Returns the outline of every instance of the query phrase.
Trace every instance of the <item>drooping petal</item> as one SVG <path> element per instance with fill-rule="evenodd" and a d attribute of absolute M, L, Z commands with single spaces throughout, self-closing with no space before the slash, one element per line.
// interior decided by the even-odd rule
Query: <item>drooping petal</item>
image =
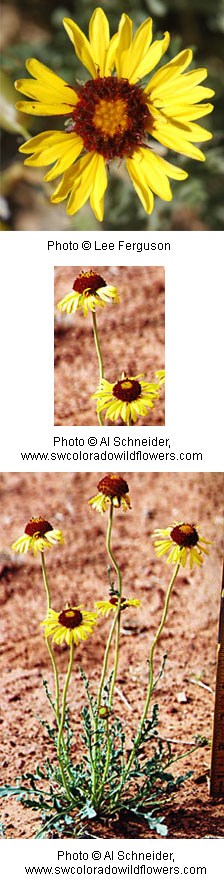
<path fill-rule="evenodd" d="M 20 153 L 31 153 L 31 156 L 25 160 L 25 165 L 32 166 L 46 166 L 55 163 L 54 167 L 45 175 L 45 180 L 52 180 L 71 166 L 81 152 L 83 147 L 82 139 L 78 137 L 75 133 L 57 132 L 51 131 L 34 137 L 20 147 Z"/>
<path fill-rule="evenodd" d="M 145 182 L 145 178 L 137 151 L 131 158 L 127 158 L 126 163 L 127 170 L 139 198 L 147 214 L 151 214 L 153 210 L 154 204 L 154 198 L 152 193 Z"/>
<path fill-rule="evenodd" d="M 105 163 L 103 156 L 97 156 L 97 164 L 94 178 L 93 185 L 90 197 L 90 204 L 93 211 L 98 221 L 102 221 L 104 216 L 104 196 L 107 186 L 107 177 Z"/>

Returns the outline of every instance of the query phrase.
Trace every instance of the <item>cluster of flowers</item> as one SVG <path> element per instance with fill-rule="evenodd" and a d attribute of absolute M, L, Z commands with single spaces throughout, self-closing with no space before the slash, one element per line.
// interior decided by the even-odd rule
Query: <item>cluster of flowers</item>
<path fill-rule="evenodd" d="M 102 222 L 104 215 L 104 197 L 107 186 L 107 168 L 112 161 L 125 161 L 125 167 L 146 213 L 150 214 L 154 206 L 154 193 L 167 202 L 173 199 L 169 179 L 183 180 L 188 177 L 188 172 L 169 162 L 156 150 L 158 142 L 164 148 L 200 161 L 205 159 L 204 153 L 193 143 L 208 140 L 213 136 L 195 121 L 211 112 L 214 106 L 207 101 L 214 94 L 213 90 L 201 85 L 207 74 L 206 68 L 194 69 L 185 73 L 193 58 L 192 49 L 184 49 L 154 73 L 148 82 L 140 84 L 158 64 L 169 47 L 170 35 L 166 31 L 162 39 L 152 41 L 152 18 L 147 18 L 133 35 L 131 18 L 125 13 L 121 16 L 117 32 L 111 37 L 107 18 L 102 8 L 95 8 L 89 26 L 89 40 L 73 20 L 65 17 L 63 24 L 78 58 L 87 69 L 92 79 L 71 86 L 38 60 L 30 58 L 25 65 L 32 78 L 16 81 L 16 88 L 31 100 L 18 102 L 17 109 L 28 114 L 65 117 L 65 131 L 51 130 L 36 135 L 20 147 L 21 153 L 30 155 L 24 162 L 30 166 L 51 166 L 44 179 L 48 182 L 62 176 L 51 197 L 51 203 L 58 203 L 68 198 L 67 213 L 73 215 L 90 199 L 90 205 L 98 221 Z"/>
<path fill-rule="evenodd" d="M 156 400 L 159 396 L 161 387 L 165 380 L 165 372 L 162 370 L 155 373 L 155 381 L 151 383 L 143 380 L 144 374 L 133 376 L 123 371 L 115 382 L 111 383 L 102 376 L 102 357 L 100 352 L 101 371 L 98 387 L 92 398 L 97 400 L 96 410 L 98 416 L 105 410 L 105 418 L 115 422 L 120 417 L 125 424 L 135 423 L 139 416 L 145 417 L 149 409 L 153 409 Z M 72 291 L 67 294 L 59 302 L 57 306 L 60 312 L 74 313 L 81 308 L 86 318 L 89 309 L 94 316 L 94 322 L 95 342 L 97 337 L 97 350 L 99 355 L 100 350 L 99 339 L 97 334 L 95 314 L 96 308 L 104 308 L 109 301 L 120 303 L 119 295 L 116 287 L 107 285 L 105 280 L 95 271 L 81 271 L 74 281 Z"/>
<path fill-rule="evenodd" d="M 96 625 L 99 616 L 107 616 L 115 611 L 115 608 L 119 606 L 120 612 L 128 607 L 136 607 L 140 605 L 140 600 L 133 598 L 120 597 L 112 588 L 109 598 L 95 603 L 96 612 L 86 611 L 82 605 L 69 605 L 60 611 L 56 611 L 49 606 L 46 618 L 41 622 L 45 629 L 45 637 L 52 636 L 52 641 L 59 645 L 65 641 L 68 646 L 79 644 L 81 640 L 87 640 Z M 208 546 L 209 542 L 199 535 L 199 527 L 193 524 L 183 523 L 179 524 L 175 523 L 164 529 L 156 529 L 154 533 L 156 553 L 160 556 L 168 553 L 167 562 L 186 566 L 188 561 L 191 569 L 194 565 L 202 566 L 204 554 L 208 554 Z M 42 516 L 30 518 L 25 528 L 25 533 L 13 543 L 12 548 L 18 553 L 26 553 L 31 550 L 35 555 L 39 552 L 43 556 L 44 550 L 64 541 L 62 532 L 53 528 L 51 524 Z M 124 478 L 116 474 L 108 474 L 100 480 L 97 487 L 99 492 L 89 500 L 89 504 L 98 512 L 103 513 L 109 508 L 122 508 L 125 513 L 131 506 L 128 484 Z"/>

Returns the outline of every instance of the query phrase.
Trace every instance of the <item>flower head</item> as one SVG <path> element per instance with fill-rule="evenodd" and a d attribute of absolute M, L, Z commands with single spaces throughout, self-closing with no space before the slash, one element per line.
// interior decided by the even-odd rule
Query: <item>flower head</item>
<path fill-rule="evenodd" d="M 119 598 L 116 594 L 112 594 L 109 600 L 104 600 L 96 602 L 95 604 L 98 614 L 104 616 L 108 616 L 118 606 L 119 602 Z M 141 604 L 138 599 L 122 597 L 120 606 L 120 610 L 124 610 L 131 606 L 137 607 Z"/>
<path fill-rule="evenodd" d="M 105 417 L 114 422 L 120 417 L 126 425 L 130 420 L 135 424 L 139 416 L 146 416 L 149 409 L 153 409 L 155 404 L 154 400 L 158 398 L 159 394 L 159 384 L 146 382 L 141 380 L 145 375 L 130 376 L 123 372 L 120 379 L 114 383 L 109 383 L 106 379 L 102 379 L 100 386 L 91 397 L 97 399 L 97 414 L 106 409 Z"/>
<path fill-rule="evenodd" d="M 63 533 L 59 530 L 53 529 L 52 525 L 42 515 L 37 517 L 32 517 L 25 527 L 25 533 L 12 544 L 12 549 L 21 554 L 25 553 L 29 550 L 33 551 L 34 555 L 36 555 L 38 551 L 43 552 L 44 548 L 49 548 L 58 543 L 63 543 Z"/>
<path fill-rule="evenodd" d="M 65 311 L 70 314 L 79 309 L 83 309 L 84 316 L 87 316 L 89 310 L 95 312 L 96 307 L 104 308 L 111 299 L 119 303 L 119 296 L 116 288 L 112 286 L 108 286 L 103 278 L 92 270 L 88 271 L 82 271 L 74 281 L 73 286 L 73 291 L 69 293 L 56 305 L 61 312 Z"/>
<path fill-rule="evenodd" d="M 185 523 L 179 524 L 175 523 L 165 529 L 156 529 L 154 533 L 155 538 L 154 543 L 158 557 L 168 553 L 167 562 L 180 563 L 184 568 L 189 558 L 190 569 L 195 565 L 201 566 L 203 563 L 203 554 L 208 555 L 209 551 L 205 548 L 211 543 L 199 535 L 199 527 L 194 524 L 189 524 Z"/>
<path fill-rule="evenodd" d="M 85 611 L 79 606 L 72 607 L 69 607 L 59 612 L 57 612 L 50 608 L 47 616 L 41 623 L 41 625 L 45 626 L 45 634 L 48 638 L 51 634 L 52 640 L 60 646 L 64 640 L 69 646 L 73 643 L 77 646 L 81 640 L 87 640 L 97 622 L 97 615 L 94 613 Z"/>
<path fill-rule="evenodd" d="M 170 163 L 156 153 L 156 142 L 194 159 L 204 160 L 204 154 L 193 144 L 211 138 L 210 133 L 194 121 L 211 112 L 214 106 L 200 102 L 213 96 L 213 90 L 199 85 L 208 76 L 205 68 L 185 72 L 192 60 L 192 50 L 185 49 L 157 71 L 145 85 L 139 84 L 158 64 L 169 46 L 170 37 L 167 31 L 161 40 L 152 41 L 152 18 L 145 19 L 133 38 L 131 18 L 125 13 L 121 17 L 117 33 L 111 39 L 107 17 L 101 8 L 96 8 L 90 20 L 89 41 L 74 21 L 66 17 L 63 23 L 77 56 L 87 69 L 92 79 L 73 87 L 36 59 L 29 59 L 25 65 L 32 78 L 16 81 L 16 88 L 32 101 L 18 101 L 17 108 L 22 112 L 38 115 L 58 115 L 67 118 L 65 131 L 49 130 L 33 137 L 19 149 L 24 154 L 32 154 L 24 163 L 31 166 L 51 166 L 44 179 L 50 181 L 63 175 L 51 198 L 54 204 L 68 198 L 67 211 L 70 216 L 78 211 L 88 199 L 97 219 L 102 222 L 104 211 L 104 196 L 107 185 L 107 166 L 114 160 L 125 161 L 127 171 L 146 212 L 151 214 L 154 203 L 154 193 L 164 200 L 172 200 L 169 178 L 183 181 L 187 176 L 186 172 Z"/>
<path fill-rule="evenodd" d="M 104 513 L 112 503 L 114 507 L 118 508 L 122 507 L 124 511 L 131 507 L 130 498 L 128 493 L 129 489 L 128 485 L 122 477 L 116 474 L 107 474 L 98 484 L 97 489 L 98 487 L 99 494 L 90 499 L 88 503 L 99 512 Z"/>

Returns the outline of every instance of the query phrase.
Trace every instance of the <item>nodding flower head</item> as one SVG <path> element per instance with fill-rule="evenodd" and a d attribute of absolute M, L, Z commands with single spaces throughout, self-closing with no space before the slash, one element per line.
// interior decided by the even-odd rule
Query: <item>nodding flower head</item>
<path fill-rule="evenodd" d="M 115 508 L 121 508 L 125 511 L 131 507 L 130 498 L 128 493 L 129 489 L 127 482 L 119 474 L 108 474 L 101 479 L 97 486 L 99 494 L 90 499 L 89 503 L 92 507 L 100 512 L 105 512 L 112 503 Z"/>
<path fill-rule="evenodd" d="M 61 531 L 53 528 L 51 523 L 44 517 L 40 515 L 37 517 L 31 517 L 26 525 L 24 534 L 17 539 L 12 545 L 12 549 L 21 554 L 26 553 L 30 550 L 35 554 L 44 552 L 44 548 L 49 548 L 58 543 L 63 543 L 63 535 Z"/>

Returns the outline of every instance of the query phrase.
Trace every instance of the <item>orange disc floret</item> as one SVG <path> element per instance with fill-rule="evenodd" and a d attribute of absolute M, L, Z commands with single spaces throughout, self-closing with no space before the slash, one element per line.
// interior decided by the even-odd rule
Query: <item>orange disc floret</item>
<path fill-rule="evenodd" d="M 188 548 L 196 546 L 199 540 L 199 536 L 197 530 L 193 524 L 181 524 L 174 527 L 171 532 L 170 535 L 173 541 L 181 547 L 188 547 Z"/>
<path fill-rule="evenodd" d="M 97 487 L 99 491 L 106 496 L 113 498 L 113 497 L 117 497 L 119 501 L 124 495 L 125 495 L 129 492 L 129 488 L 127 482 L 120 476 L 116 474 L 108 474 L 101 479 Z"/>
<path fill-rule="evenodd" d="M 105 280 L 98 274 L 91 270 L 89 271 L 81 271 L 77 278 L 74 281 L 73 286 L 73 290 L 81 294 L 88 289 L 91 292 L 96 292 L 98 288 L 103 288 L 106 284 Z"/>
<path fill-rule="evenodd" d="M 52 526 L 44 517 L 41 516 L 37 517 L 32 517 L 27 524 L 25 528 L 25 533 L 31 537 L 35 535 L 42 537 L 48 532 L 53 530 Z"/>

